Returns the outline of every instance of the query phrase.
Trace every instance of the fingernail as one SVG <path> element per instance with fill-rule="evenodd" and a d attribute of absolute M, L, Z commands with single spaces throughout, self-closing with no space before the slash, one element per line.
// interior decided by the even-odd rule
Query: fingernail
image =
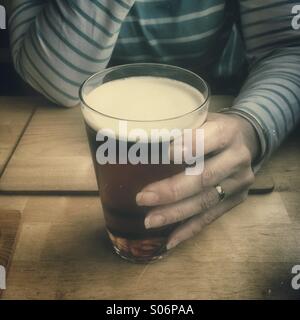
<path fill-rule="evenodd" d="M 160 216 L 156 215 L 158 216 L 150 216 L 146 218 L 144 224 L 145 224 L 145 228 L 147 229 L 160 227 L 164 225 L 165 225 L 166 220 L 164 216 Z"/>
<path fill-rule="evenodd" d="M 141 206 L 144 205 L 153 205 L 157 204 L 157 203 L 159 199 L 157 194 L 153 192 L 149 191 L 144 191 L 146 192 L 141 192 L 137 194 L 136 199 L 137 204 Z"/>
<path fill-rule="evenodd" d="M 176 247 L 179 243 L 179 241 L 177 240 L 172 240 L 174 241 L 170 241 L 167 245 L 166 247 L 168 251 L 169 250 L 170 250 Z"/>

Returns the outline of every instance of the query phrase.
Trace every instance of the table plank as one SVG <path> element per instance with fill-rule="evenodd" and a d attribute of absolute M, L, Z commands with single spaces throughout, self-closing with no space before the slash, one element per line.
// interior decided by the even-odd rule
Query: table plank
<path fill-rule="evenodd" d="M 179 246 L 169 256 L 157 263 L 146 265 L 137 265 L 126 262 L 113 253 L 104 229 L 104 223 L 99 199 L 95 197 L 28 197 L 23 212 L 23 221 L 19 240 L 11 267 L 6 290 L 3 299 L 210 299 L 295 298 L 299 298 L 299 293 L 290 288 L 291 267 L 300 262 L 300 223 L 292 222 L 278 191 L 268 195 L 250 196 L 246 202 L 232 210 L 204 230 L 201 234 Z M 0 206 L 8 206 L 7 196 L 0 196 Z M 15 204 L 20 208 L 20 200 Z"/>
<path fill-rule="evenodd" d="M 40 191 L 57 190 L 69 190 L 74 191 L 97 190 L 96 183 L 83 122 L 79 108 L 68 109 L 55 107 L 50 105 L 46 105 L 38 108 L 32 119 L 0 181 L 0 191 L 11 190 L 36 190 Z"/>
<path fill-rule="evenodd" d="M 27 99 L 15 97 L 0 97 L 0 177 L 13 151 L 21 136 L 33 113 L 36 106 L 40 103 L 41 99 Z"/>

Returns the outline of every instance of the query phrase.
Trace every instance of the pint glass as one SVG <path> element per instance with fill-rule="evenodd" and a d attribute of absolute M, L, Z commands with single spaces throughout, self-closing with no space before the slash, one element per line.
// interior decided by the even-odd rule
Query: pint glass
<path fill-rule="evenodd" d="M 197 75 L 187 70 L 173 66 L 158 64 L 143 63 L 118 66 L 110 68 L 95 74 L 85 81 L 80 90 L 81 107 L 84 118 L 106 224 L 106 228 L 110 239 L 117 254 L 130 261 L 144 263 L 160 259 L 166 252 L 166 243 L 171 233 L 178 224 L 152 229 L 146 229 L 144 223 L 145 217 L 151 208 L 136 205 L 136 195 L 148 184 L 167 178 L 184 171 L 187 163 L 174 163 L 165 161 L 169 157 L 168 148 L 175 135 L 166 134 L 174 129 L 178 130 L 198 128 L 205 122 L 209 103 L 209 89 L 205 81 Z M 163 133 L 154 139 L 148 139 L 153 131 Z M 190 98 L 195 99 L 187 110 L 186 105 L 190 102 Z M 185 103 L 183 96 L 189 101 Z M 137 135 L 137 131 L 144 134 Z"/>

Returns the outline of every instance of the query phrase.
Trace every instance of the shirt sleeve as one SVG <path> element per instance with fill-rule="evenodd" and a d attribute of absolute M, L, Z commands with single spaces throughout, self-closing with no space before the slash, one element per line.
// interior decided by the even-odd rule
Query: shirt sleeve
<path fill-rule="evenodd" d="M 242 31 L 250 64 L 250 73 L 241 91 L 229 112 L 238 114 L 247 119 L 253 124 L 257 131 L 261 144 L 262 153 L 261 158 L 267 159 L 296 125 L 300 116 L 300 31 L 294 30 L 292 24 L 295 3 L 291 1 L 284 1 L 270 0 L 266 1 L 254 0 L 240 0 L 240 10 Z"/>
<path fill-rule="evenodd" d="M 65 106 L 73 106 L 79 103 L 79 89 L 83 81 L 95 72 L 105 69 L 109 61 L 119 34 L 120 28 L 135 0 L 53 0 L 49 1 L 41 0 L 13 0 L 12 5 L 12 12 L 9 22 L 11 48 L 14 65 L 21 77 L 35 89 L 56 103 Z"/>

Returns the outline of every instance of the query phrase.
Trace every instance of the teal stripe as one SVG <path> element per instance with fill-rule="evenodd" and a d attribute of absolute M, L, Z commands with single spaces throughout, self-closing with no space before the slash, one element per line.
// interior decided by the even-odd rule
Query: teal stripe
<path fill-rule="evenodd" d="M 300 108 L 300 101 L 297 95 L 289 88 L 281 83 L 279 84 L 280 83 L 268 82 L 266 81 L 262 84 L 267 85 L 272 85 L 283 88 L 291 93 L 295 98 L 298 102 Z M 293 83 L 294 84 L 299 88 L 300 88 L 300 83 L 298 83 L 286 77 L 282 77 L 281 75 L 277 75 L 276 79 L 277 78 L 278 79 L 282 78 Z M 248 90 L 254 88 L 257 83 L 249 87 L 247 85 L 246 90 Z M 275 93 L 279 94 L 280 93 L 274 90 Z M 268 80 L 270 80 L 269 78 Z"/>
<path fill-rule="evenodd" d="M 103 26 L 96 21 L 96 20 L 92 18 L 83 11 L 80 7 L 76 5 L 74 1 L 70 0 L 67 0 L 70 6 L 71 7 L 87 21 L 97 28 L 102 32 L 109 37 L 112 37 L 115 33 L 119 32 L 120 29 L 112 33 Z"/>
<path fill-rule="evenodd" d="M 43 40 L 43 44 L 60 60 L 66 65 L 75 71 L 85 75 L 87 75 L 89 76 L 95 72 L 93 71 L 88 71 L 84 69 L 82 69 L 73 64 L 67 60 L 52 46 L 42 34 L 39 30 L 36 30 L 38 36 Z"/>
<path fill-rule="evenodd" d="M 55 28 L 48 17 L 48 12 L 47 14 L 44 10 L 43 15 L 45 17 L 45 21 L 51 31 L 68 47 L 75 53 L 81 57 L 91 62 L 100 63 L 106 62 L 109 60 L 110 56 L 102 59 L 96 59 L 91 57 L 87 55 L 83 52 L 74 46 L 59 33 Z"/>
<path fill-rule="evenodd" d="M 58 101 L 51 95 L 47 93 L 43 87 L 42 88 L 41 84 L 36 81 L 33 77 L 29 71 L 30 70 L 27 70 L 26 75 L 27 78 L 29 78 L 30 82 L 34 83 L 32 84 L 33 88 L 38 91 L 51 101 L 59 105 Z"/>
<path fill-rule="evenodd" d="M 288 71 L 286 71 L 286 69 L 279 70 L 281 69 L 275 69 L 277 70 L 265 71 L 264 72 L 257 74 L 253 74 L 255 75 L 251 77 L 250 81 L 247 82 L 247 85 L 252 86 L 254 82 L 256 83 L 259 81 L 261 81 L 262 76 L 270 77 L 271 75 L 274 79 L 275 78 L 281 77 L 282 74 L 286 76 L 286 80 L 289 80 L 288 76 L 294 77 L 300 80 L 300 76 L 299 74 Z M 258 78 L 260 79 L 257 79 Z M 300 84 L 300 81 L 299 82 Z"/>
<path fill-rule="evenodd" d="M 245 31 L 247 27 L 248 28 L 259 25 L 260 24 L 264 25 L 266 23 L 270 23 L 270 18 L 266 19 L 265 19 L 253 22 L 243 23 L 243 28 Z M 280 22 L 287 21 L 290 23 L 291 20 L 290 17 L 283 16 L 281 17 L 276 17 L 276 21 L 272 20 L 275 22 Z"/>
<path fill-rule="evenodd" d="M 185 55 L 178 55 L 162 56 L 142 55 L 136 55 L 130 56 L 126 55 L 122 56 L 117 56 L 117 55 L 112 58 L 115 60 L 131 62 L 153 62 L 164 62 L 162 61 L 174 62 L 182 60 L 197 58 L 199 59 L 202 55 L 203 56 L 204 52 L 198 52 L 194 53 Z M 193 61 L 189 60 L 188 62 L 190 63 Z"/>
<path fill-rule="evenodd" d="M 286 76 L 288 80 L 288 76 L 294 77 L 298 79 L 300 84 L 300 74 L 291 72 L 292 71 L 286 71 L 286 69 L 275 69 L 277 70 L 273 71 L 266 72 L 267 75 L 271 75 L 276 77 L 278 76 L 278 72 L 280 72 L 280 77 L 282 74 L 286 75 Z"/>
<path fill-rule="evenodd" d="M 260 101 L 259 102 L 251 100 L 252 99 L 244 99 L 241 101 L 246 102 L 250 102 L 259 105 L 260 108 L 265 111 L 272 120 L 272 121 L 274 125 L 277 137 L 278 138 L 279 138 L 281 130 L 280 127 L 280 125 L 276 120 L 272 113 L 267 106 Z"/>
<path fill-rule="evenodd" d="M 73 23 L 68 20 L 66 16 L 61 16 L 61 18 L 62 22 L 69 26 L 73 32 L 74 32 L 80 37 L 85 40 L 90 44 L 98 49 L 108 49 L 113 47 L 115 45 L 113 44 L 107 46 L 104 46 L 99 43 L 95 41 L 89 37 L 76 27 Z M 55 14 L 52 10 L 52 15 L 54 18 Z"/>
<path fill-rule="evenodd" d="M 25 24 L 26 24 L 36 19 L 34 18 L 36 17 L 31 17 L 17 24 L 11 29 L 10 33 L 13 34 L 15 33 L 17 29 Z"/>
<path fill-rule="evenodd" d="M 128 10 L 129 9 L 132 7 L 130 6 L 126 3 L 121 0 L 114 0 L 114 1 L 124 8 Z"/>
<path fill-rule="evenodd" d="M 274 62 L 276 65 L 277 61 L 272 58 L 273 59 L 265 62 L 261 65 L 260 66 L 253 69 L 253 74 L 257 74 L 261 72 L 263 73 L 268 71 L 268 68 L 266 71 L 266 67 L 269 67 L 271 70 L 274 65 Z M 285 70 L 289 70 L 289 69 L 293 68 L 292 70 L 296 69 L 294 68 L 299 68 L 300 64 L 300 60 L 299 63 L 296 62 L 280 61 L 278 63 L 281 68 L 282 66 L 282 68 L 286 65 L 288 65 Z M 285 54 L 281 56 L 287 57 L 287 54 Z M 274 72 L 276 70 L 275 68 Z M 261 71 L 262 70 L 264 71 Z"/>
<path fill-rule="evenodd" d="M 279 138 L 279 134 L 281 130 L 279 130 L 279 127 L 274 117 L 270 111 L 269 108 L 260 102 L 253 101 L 253 100 L 246 99 L 241 101 L 242 105 L 241 107 L 237 107 L 237 109 L 244 110 L 246 110 L 255 117 L 263 124 L 265 128 L 269 128 L 268 124 L 267 126 L 266 123 L 266 119 L 262 119 L 251 107 L 247 107 L 246 105 L 243 105 L 243 103 L 248 102 L 253 103 L 257 105 L 266 112 L 271 119 L 274 125 L 277 138 L 278 139 Z M 274 140 L 271 138 L 273 134 L 270 134 L 269 130 L 266 130 L 269 136 L 270 141 Z"/>
<path fill-rule="evenodd" d="M 30 1 L 26 1 L 24 2 L 19 4 L 13 8 L 11 14 L 10 19 L 12 19 L 16 13 L 16 11 L 23 7 L 32 2 L 33 1 L 28 0 Z"/>
<path fill-rule="evenodd" d="M 169 24 L 164 25 L 160 28 L 155 25 L 147 26 L 141 26 L 138 22 L 128 21 L 125 20 L 121 27 L 119 38 L 121 40 L 131 38 L 138 38 L 142 40 L 140 41 L 158 40 L 166 38 L 178 37 L 192 36 L 196 33 L 206 32 L 210 30 L 218 28 L 222 28 L 223 20 L 223 14 L 224 13 L 220 12 L 215 15 L 214 19 L 210 19 L 209 17 L 204 17 L 200 19 L 195 19 L 179 23 Z M 228 30 L 223 27 L 222 31 L 227 32 Z"/>
<path fill-rule="evenodd" d="M 296 123 L 296 116 L 292 107 L 290 104 L 290 101 L 280 92 L 276 90 L 270 88 L 264 87 L 260 87 L 255 89 L 256 90 L 262 90 L 271 92 L 275 95 L 276 95 L 280 96 L 287 105 L 292 115 L 292 119 L 294 124 Z M 299 101 L 298 99 L 292 91 L 288 88 L 284 86 L 274 83 L 265 83 L 263 84 L 269 85 L 273 85 L 281 88 L 282 87 L 283 87 L 290 92 L 291 92 L 294 97 L 296 97 L 296 99 L 298 102 L 299 105 Z M 248 90 L 248 89 L 249 88 L 245 89 Z"/>
<path fill-rule="evenodd" d="M 250 49 L 249 48 L 249 53 L 255 53 L 255 51 L 265 49 L 269 49 L 273 47 L 277 46 L 277 48 L 281 45 L 287 45 L 288 47 L 295 46 L 300 44 L 300 40 L 299 37 L 294 39 L 288 38 L 278 41 L 273 41 L 266 44 L 257 46 Z M 295 35 L 296 37 L 296 34 Z"/>
<path fill-rule="evenodd" d="M 267 100 L 269 100 L 272 104 L 276 106 L 278 111 L 279 111 L 284 121 L 283 120 L 284 125 L 284 129 L 285 133 L 288 133 L 288 121 L 285 114 L 279 104 L 273 99 L 269 96 L 264 95 L 259 93 L 257 93 L 258 98 L 259 97 L 262 97 L 266 99 Z M 259 101 L 258 104 L 260 104 Z"/>
<path fill-rule="evenodd" d="M 206 16 L 212 17 L 217 12 L 224 12 L 225 4 L 225 0 L 212 0 L 208 1 L 194 0 L 182 0 L 178 1 L 170 0 L 165 0 L 164 2 L 159 4 L 151 3 L 135 2 L 135 4 L 132 8 L 129 14 L 128 18 L 141 19 L 144 23 L 146 19 L 147 20 L 158 20 L 166 18 L 167 19 L 177 19 L 181 17 L 187 16 L 191 14 L 195 14 L 199 13 L 200 15 L 205 14 L 201 17 L 203 18 Z M 180 23 L 177 20 L 176 23 Z"/>
<path fill-rule="evenodd" d="M 17 42 L 22 39 L 22 41 L 25 36 L 27 32 L 26 30 L 25 32 L 24 32 L 21 34 L 15 39 L 14 40 L 11 44 L 11 47 L 14 52 L 15 50 L 15 48 L 14 48 Z"/>
<path fill-rule="evenodd" d="M 32 9 L 33 7 L 44 6 L 44 4 L 38 3 L 40 4 L 34 3 L 33 4 L 29 4 L 28 6 L 21 9 L 13 15 L 11 17 L 9 20 L 9 23 L 11 26 L 16 18 L 17 17 L 23 12 L 29 9 Z"/>
<path fill-rule="evenodd" d="M 179 28 L 181 29 L 167 27 L 167 28 L 152 31 L 151 28 L 141 28 L 137 25 L 132 28 L 141 29 L 132 36 L 131 28 L 128 29 L 124 27 L 120 33 L 118 42 L 126 45 L 137 44 L 143 42 L 151 43 L 151 45 L 167 44 L 172 43 L 185 43 L 196 41 L 205 38 L 214 37 L 218 33 L 221 28 L 220 25 L 205 27 L 207 26 L 197 23 L 193 28 Z M 185 32 L 189 29 L 189 32 Z M 195 30 L 192 33 L 191 30 Z"/>
<path fill-rule="evenodd" d="M 43 80 L 51 87 L 59 93 L 67 98 L 72 100 L 74 101 L 78 101 L 78 97 L 75 97 L 66 93 L 66 92 L 62 90 L 53 84 L 36 66 L 30 58 L 25 45 L 23 48 L 24 48 L 24 52 L 27 59 L 32 67 Z"/>
<path fill-rule="evenodd" d="M 287 5 L 287 0 L 283 1 L 266 5 L 257 7 L 250 9 L 243 9 L 242 7 L 241 11 L 242 15 L 244 15 L 259 11 L 267 9 L 273 8 L 284 5 Z"/>
<path fill-rule="evenodd" d="M 48 94 L 45 90 L 41 84 L 36 81 L 29 70 L 26 70 L 26 78 L 25 75 L 24 77 L 25 73 L 23 69 L 23 64 L 19 64 L 19 70 L 20 74 L 25 81 L 27 77 L 31 78 L 31 82 L 34 83 L 35 87 L 32 85 L 30 85 L 38 91 L 40 90 L 41 93 L 46 95 L 44 96 L 51 99 L 48 100 L 52 101 L 51 100 L 58 104 L 59 104 L 57 101 L 50 93 Z M 24 50 L 24 45 L 21 49 L 21 52 L 19 56 L 18 57 L 22 56 L 20 55 L 25 56 L 22 54 Z M 19 63 L 19 58 L 18 61 Z"/>
<path fill-rule="evenodd" d="M 119 23 L 117 24 L 121 24 L 123 21 L 118 18 L 112 14 L 110 10 L 108 9 L 98 1 L 96 0 L 88 0 L 91 2 L 100 9 L 108 15 L 113 21 Z"/>
<path fill-rule="evenodd" d="M 290 62 L 291 58 L 295 58 L 297 60 L 297 64 L 299 62 L 300 64 L 300 44 L 299 43 L 299 47 L 286 47 L 281 49 L 284 49 L 279 51 L 281 52 L 279 53 L 276 54 L 276 52 L 273 53 L 271 63 L 273 63 L 273 61 L 277 61 L 277 58 L 281 58 L 284 57 L 288 59 L 288 61 L 286 61 L 282 59 L 279 61 L 281 65 L 285 64 L 289 64 L 291 63 L 295 64 L 295 62 Z M 290 50 L 298 50 L 299 52 L 295 53 L 296 52 L 290 53 Z M 268 61 L 263 64 L 266 64 L 270 61 Z M 283 51 L 282 53 L 281 51 Z"/>
<path fill-rule="evenodd" d="M 261 32 L 254 34 L 253 34 L 250 36 L 245 36 L 245 40 L 247 40 L 247 41 L 261 38 L 265 36 L 277 34 L 281 32 L 290 31 L 292 30 L 292 27 L 290 26 L 287 27 L 278 29 L 273 29 L 269 31 L 265 32 Z"/>
<path fill-rule="evenodd" d="M 121 42 L 117 42 L 115 50 L 119 56 L 120 53 L 125 54 L 130 57 L 136 55 L 146 55 L 161 56 L 162 58 L 167 55 L 175 55 L 192 54 L 205 51 L 208 52 L 208 49 L 204 48 L 209 48 L 215 38 L 211 35 L 206 36 L 201 39 L 187 39 L 190 41 L 181 41 L 181 39 L 177 40 L 182 42 L 170 43 L 150 43 L 146 41 L 138 42 L 139 43 L 125 44 Z M 176 41 L 176 38 L 170 39 L 168 40 L 172 41 Z M 204 36 L 200 34 L 199 37 Z"/>
<path fill-rule="evenodd" d="M 15 67 L 17 71 L 26 82 L 26 77 L 24 75 L 23 68 L 23 64 L 20 63 L 21 54 L 23 49 L 22 46 L 21 49 L 17 52 L 20 54 L 16 55 L 16 56 L 14 60 L 15 66 Z"/>
<path fill-rule="evenodd" d="M 51 65 L 39 51 L 37 47 L 34 39 L 32 33 L 32 28 L 29 33 L 32 45 L 35 52 L 38 56 L 49 69 L 61 79 L 68 83 L 69 84 L 76 87 L 77 89 L 81 84 L 81 82 L 77 82 L 70 79 L 66 77 L 55 68 L 53 67 L 55 66 Z"/>
<path fill-rule="evenodd" d="M 298 106 L 300 109 L 300 100 L 297 94 L 296 94 L 289 88 L 282 84 L 278 84 L 278 86 L 280 86 L 291 92 L 291 93 L 295 98 L 298 102 Z M 297 87 L 300 88 L 300 82 L 297 82 L 293 80 L 288 77 L 286 77 L 281 75 L 277 77 L 279 78 L 277 79 L 283 79 L 288 81 L 292 83 Z"/>
<path fill-rule="evenodd" d="M 272 147 L 273 142 L 274 142 L 269 130 L 269 125 L 267 125 L 265 119 L 264 119 L 253 109 L 243 104 L 241 100 L 241 105 L 238 105 L 233 108 L 235 109 L 247 112 L 251 115 L 258 120 L 263 127 L 265 134 L 266 132 L 267 137 L 267 141 L 268 151 L 272 150 L 273 145 Z M 248 102 L 252 102 L 254 101 L 250 101 Z"/>

